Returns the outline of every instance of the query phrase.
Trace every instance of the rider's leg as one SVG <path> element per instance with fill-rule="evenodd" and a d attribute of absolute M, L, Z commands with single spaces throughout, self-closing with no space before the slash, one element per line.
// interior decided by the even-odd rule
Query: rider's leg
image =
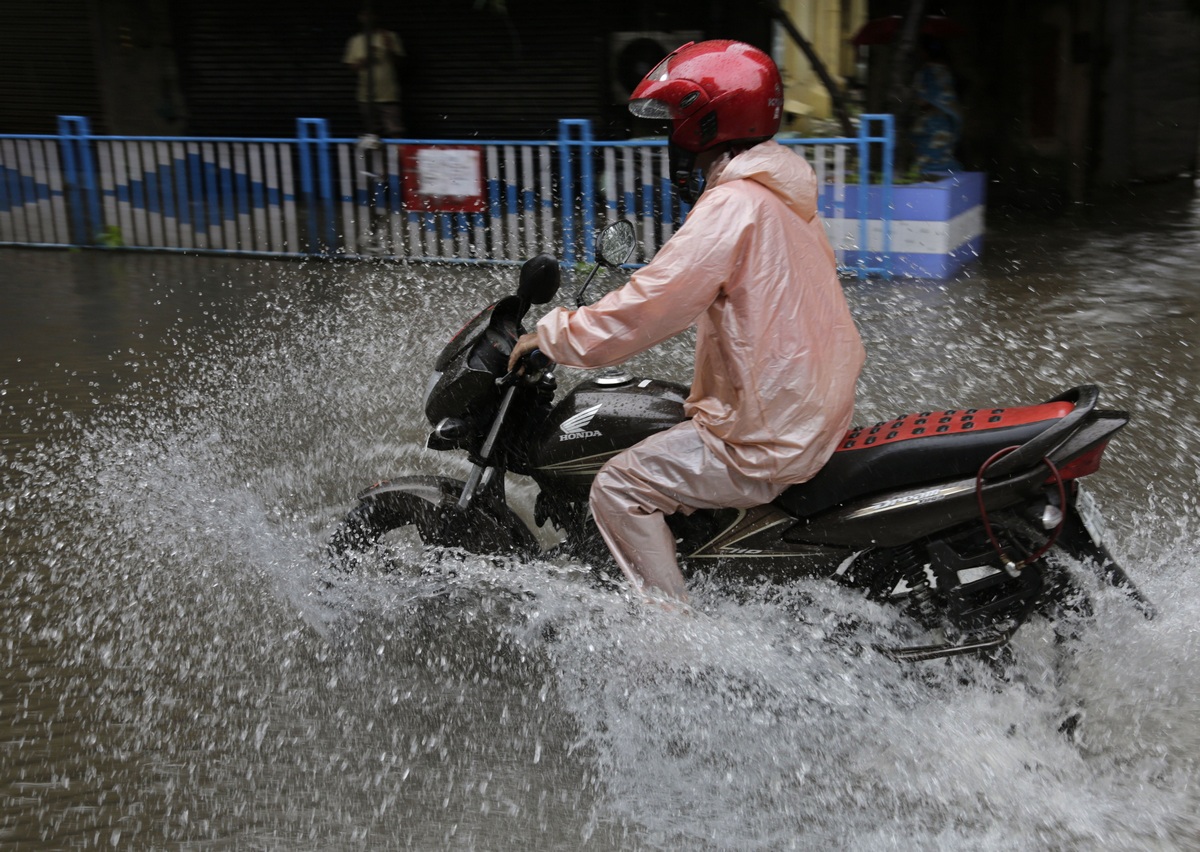
<path fill-rule="evenodd" d="M 749 477 L 726 464 L 708 448 L 695 425 L 688 421 L 651 437 L 611 459 L 598 473 L 591 490 L 591 507 L 599 530 L 623 573 L 640 592 L 664 594 L 685 602 L 687 598 L 685 583 L 677 562 L 674 539 L 664 517 L 679 510 L 687 513 L 700 508 L 749 507 L 769 502 L 785 487 Z"/>

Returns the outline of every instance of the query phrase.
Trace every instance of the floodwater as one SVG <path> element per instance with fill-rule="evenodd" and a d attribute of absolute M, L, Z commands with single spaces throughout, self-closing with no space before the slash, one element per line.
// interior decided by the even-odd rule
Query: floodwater
<path fill-rule="evenodd" d="M 705 577 L 692 584 L 699 614 L 690 620 L 649 610 L 584 579 L 583 565 L 521 564 L 412 550 L 405 570 L 324 581 L 322 544 L 357 489 L 383 476 L 414 472 L 463 476 L 464 461 L 424 449 L 420 400 L 432 351 L 477 307 L 510 287 L 514 271 L 0 249 L 0 655 L 0 846 L 11 849 L 946 849 L 1180 849 L 1200 847 L 1200 593 L 1197 589 L 1200 300 L 1200 202 L 1189 188 L 1153 191 L 1060 219 L 993 216 L 984 260 L 956 282 L 846 282 L 871 357 L 860 390 L 860 422 L 932 407 L 980 407 L 1041 401 L 1079 383 L 1099 383 L 1104 405 L 1134 412 L 1092 483 L 1119 558 L 1161 610 L 1149 623 L 1119 593 L 1097 590 L 1097 617 L 1078 638 L 1074 666 L 1056 670 L 1050 632 L 1034 623 L 1017 635 L 1015 660 L 1003 675 L 975 659 L 900 667 L 868 649 L 900 626 L 898 614 L 817 579 L 774 589 L 732 589 Z M 638 371 L 687 380 L 687 340 L 638 358 Z M 1065 713 L 1082 706 L 1085 717 L 1074 740 L 1058 732 Z M 511 498 L 527 514 L 533 493 L 517 480 Z"/>

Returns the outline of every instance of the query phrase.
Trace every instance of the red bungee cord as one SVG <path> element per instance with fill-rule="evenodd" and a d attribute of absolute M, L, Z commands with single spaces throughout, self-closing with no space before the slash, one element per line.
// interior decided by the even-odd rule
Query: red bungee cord
<path fill-rule="evenodd" d="M 1018 576 L 1022 569 L 1045 555 L 1056 542 L 1064 526 L 1067 508 L 1064 481 L 1057 467 L 1047 456 L 1042 459 L 1043 463 L 1049 467 L 1056 484 L 1059 494 L 1060 517 L 1058 523 L 1046 543 L 1034 553 L 1015 562 L 1008 557 L 993 530 L 988 515 L 983 495 L 983 478 L 988 468 L 997 461 L 1020 447 L 1010 446 L 997 452 L 985 461 L 978 471 L 976 478 L 976 495 L 982 521 L 990 541 L 1007 572 L 1014 577 Z"/>

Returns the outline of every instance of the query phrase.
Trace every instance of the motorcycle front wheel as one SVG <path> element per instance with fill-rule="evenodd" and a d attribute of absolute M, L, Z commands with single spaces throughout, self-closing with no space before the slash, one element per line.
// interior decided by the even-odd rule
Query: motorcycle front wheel
<path fill-rule="evenodd" d="M 377 485 L 360 495 L 358 504 L 346 514 L 329 539 L 327 551 L 334 569 L 352 571 L 380 550 L 396 552 L 411 545 L 444 548 L 458 548 L 472 553 L 505 555 L 532 552 L 536 547 L 535 540 L 523 523 L 506 506 L 497 507 L 479 499 L 465 510 L 458 507 L 458 499 L 464 487 L 463 481 L 442 477 L 407 477 Z"/>

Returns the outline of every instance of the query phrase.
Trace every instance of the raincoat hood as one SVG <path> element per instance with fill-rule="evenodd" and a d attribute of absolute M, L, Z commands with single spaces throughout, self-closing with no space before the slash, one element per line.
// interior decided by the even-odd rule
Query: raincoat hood
<path fill-rule="evenodd" d="M 814 172 L 801 158 L 776 141 L 768 140 L 752 147 L 733 157 L 726 155 L 713 164 L 706 176 L 706 186 L 711 187 L 742 179 L 751 180 L 769 189 L 784 202 L 786 206 L 807 222 L 812 221 L 817 212 L 817 186 Z"/>

